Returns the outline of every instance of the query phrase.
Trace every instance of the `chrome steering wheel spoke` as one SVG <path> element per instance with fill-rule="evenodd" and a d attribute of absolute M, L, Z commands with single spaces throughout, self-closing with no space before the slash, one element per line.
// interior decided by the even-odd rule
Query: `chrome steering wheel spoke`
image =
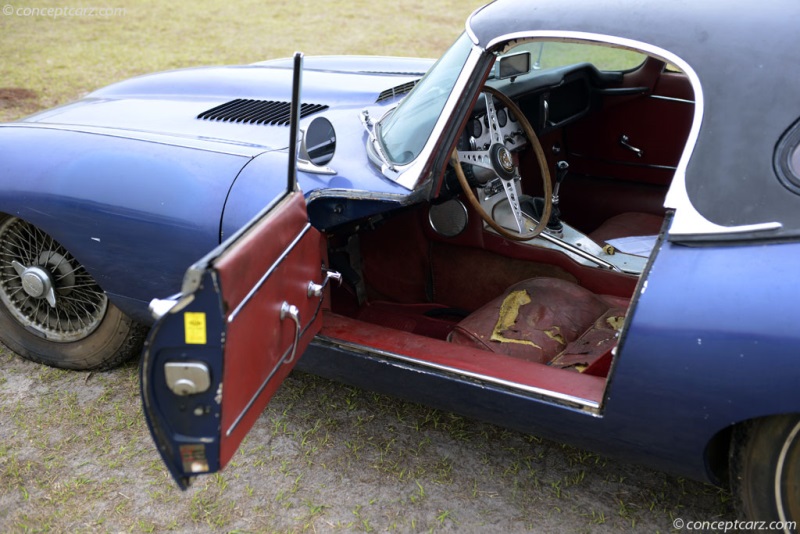
<path fill-rule="evenodd" d="M 484 95 L 486 104 L 488 129 L 489 129 L 490 139 L 492 144 L 498 143 L 503 144 L 504 142 L 500 126 L 498 121 L 496 108 L 494 104 L 494 99 L 491 93 L 485 91 Z"/>
<path fill-rule="evenodd" d="M 524 215 L 521 207 L 517 193 L 515 179 L 505 179 L 501 177 L 501 180 L 507 200 L 517 226 L 516 230 L 521 234 L 527 232 Z"/>
<path fill-rule="evenodd" d="M 489 150 L 471 150 L 467 151 L 458 151 L 458 161 L 463 164 L 468 164 L 484 168 L 494 172 L 494 166 L 491 159 L 491 155 Z"/>

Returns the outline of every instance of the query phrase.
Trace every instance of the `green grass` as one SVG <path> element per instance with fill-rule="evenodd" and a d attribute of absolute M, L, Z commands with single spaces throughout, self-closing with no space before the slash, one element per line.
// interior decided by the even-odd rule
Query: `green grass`
<path fill-rule="evenodd" d="M 124 8 L 124 14 L 107 17 L 46 17 L 0 15 L 0 41 L 4 58 L 0 65 L 0 120 L 11 120 L 40 109 L 64 103 L 110 83 L 150 72 L 191 66 L 247 63 L 288 56 L 299 50 L 308 55 L 331 54 L 369 54 L 438 57 L 463 29 L 466 17 L 483 2 L 447 0 L 386 3 L 362 0 L 332 1 L 297 0 L 282 3 L 247 0 L 223 3 L 204 0 L 193 2 L 171 2 L 140 0 L 136 2 L 103 4 L 75 1 L 70 6 L 99 5 Z M 3 98 L 3 88 L 25 89 L 30 98 Z M 63 7 L 63 1 L 44 0 L 35 3 L 36 8 Z M 35 5 L 9 0 L 8 4 L 18 9 Z"/>

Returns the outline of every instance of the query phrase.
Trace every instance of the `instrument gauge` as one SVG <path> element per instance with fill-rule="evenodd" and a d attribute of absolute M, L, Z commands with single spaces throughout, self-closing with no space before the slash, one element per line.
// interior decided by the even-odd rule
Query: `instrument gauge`
<path fill-rule="evenodd" d="M 500 128 L 505 127 L 508 121 L 508 115 L 506 109 L 502 108 L 497 110 L 497 121 Z"/>
<path fill-rule="evenodd" d="M 476 119 L 471 119 L 468 123 L 467 127 L 468 133 L 471 137 L 478 138 L 482 135 L 483 127 L 480 120 Z"/>

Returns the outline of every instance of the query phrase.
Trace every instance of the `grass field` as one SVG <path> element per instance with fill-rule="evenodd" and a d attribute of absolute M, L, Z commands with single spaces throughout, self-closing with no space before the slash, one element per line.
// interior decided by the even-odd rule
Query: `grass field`
<path fill-rule="evenodd" d="M 68 5 L 64 2 L 8 0 L 5 6 L 12 6 L 12 15 L 0 15 L 0 40 L 3 46 L 3 60 L 0 64 L 0 89 L 24 89 L 26 98 L 4 98 L 0 91 L 0 120 L 7 121 L 35 111 L 72 100 L 93 89 L 140 74 L 189 66 L 248 63 L 290 55 L 299 50 L 308 55 L 331 54 L 369 54 L 438 57 L 462 30 L 466 18 L 481 2 L 446 1 L 381 3 L 362 0 L 326 1 L 297 0 L 285 3 L 243 0 L 225 3 L 202 0 L 194 2 L 167 2 L 151 0 L 113 0 L 109 3 L 75 2 Z M 87 8 L 93 6 L 122 9 L 107 16 L 51 16 L 34 14 L 65 8 Z"/>
<path fill-rule="evenodd" d="M 205 478 L 184 494 L 175 488 L 151 442 L 141 411 L 136 362 L 109 373 L 64 372 L 32 364 L 3 349 L 0 353 L 0 532 L 420 532 L 424 531 L 567 532 L 671 531 L 673 519 L 708 520 L 732 518 L 728 494 L 724 490 L 639 467 L 612 461 L 581 450 L 304 375 L 290 376 L 224 473 Z M 93 3 L 7 0 L 0 18 L 0 120 L 7 121 L 68 101 L 109 83 L 152 71 L 209 64 L 250 63 L 294 53 L 438 56 L 462 30 L 464 21 L 479 2 L 417 0 L 393 3 L 358 0 L 271 2 L 169 2 L 118 0 L 97 7 L 122 9 L 107 16 L 47 16 L 47 9 L 90 8 Z"/>

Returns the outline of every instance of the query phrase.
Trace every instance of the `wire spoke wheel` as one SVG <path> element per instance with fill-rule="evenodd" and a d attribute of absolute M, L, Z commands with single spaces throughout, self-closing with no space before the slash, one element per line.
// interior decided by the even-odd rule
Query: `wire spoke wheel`
<path fill-rule="evenodd" d="M 0 299 L 15 318 L 30 331 L 46 339 L 57 342 L 72 342 L 85 338 L 97 328 L 106 313 L 108 302 L 107 297 L 82 265 L 76 261 L 66 249 L 51 237 L 32 225 L 18 218 L 9 218 L 0 227 Z"/>
<path fill-rule="evenodd" d="M 38 227 L 19 218 L 0 215 L 0 341 L 21 357 L 55 367 L 82 370 L 113 368 L 138 354 L 147 329 L 130 318 L 112 303 L 90 273 L 64 246 Z"/>

